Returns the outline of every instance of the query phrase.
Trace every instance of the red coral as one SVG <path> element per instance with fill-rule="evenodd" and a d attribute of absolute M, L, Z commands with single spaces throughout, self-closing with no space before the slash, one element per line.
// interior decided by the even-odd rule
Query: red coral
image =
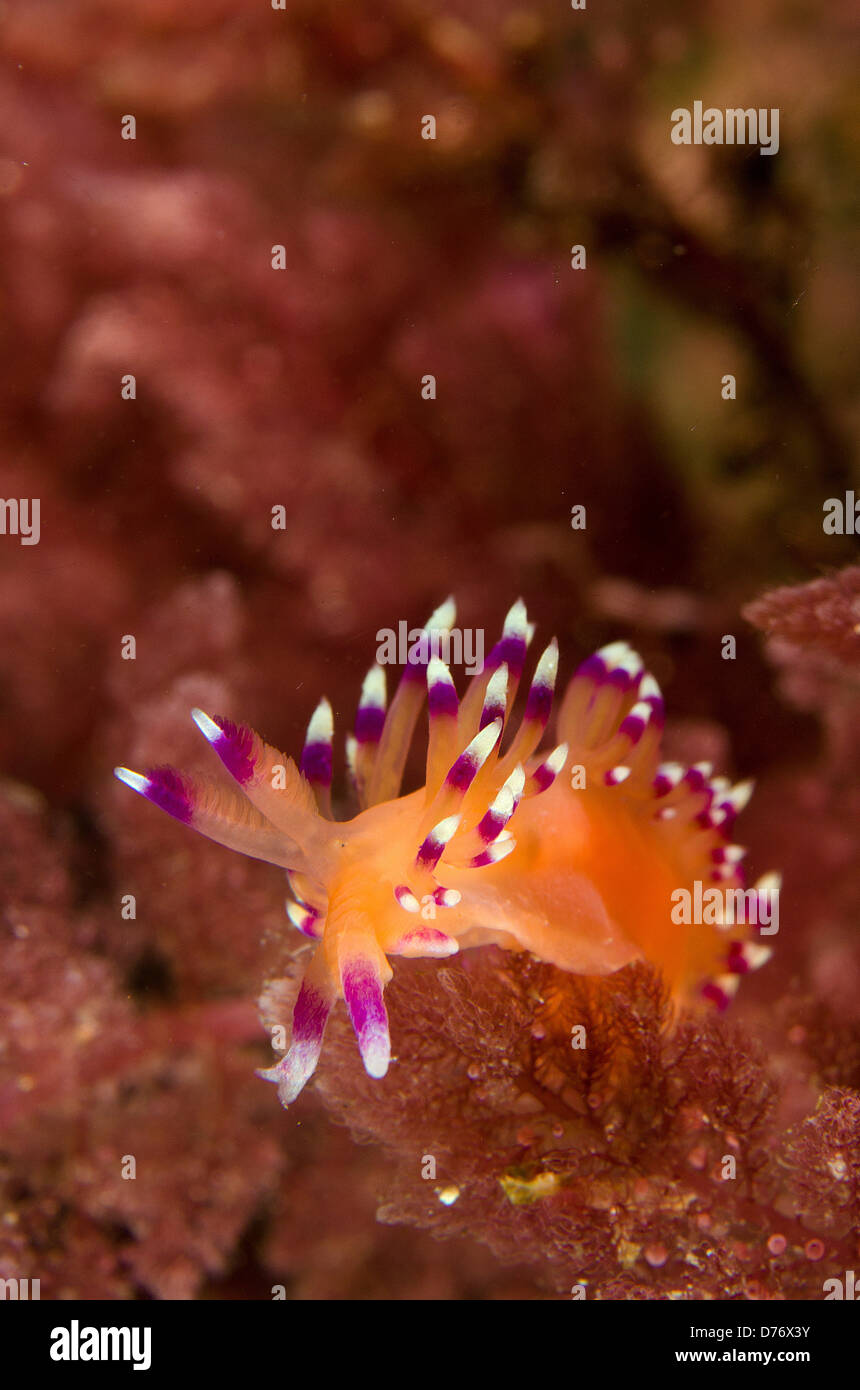
<path fill-rule="evenodd" d="M 860 665 L 860 566 L 852 566 L 825 578 L 805 584 L 773 590 L 746 607 L 743 616 L 770 636 L 778 636 L 803 650 L 805 657 L 819 652 L 830 654 L 847 666 Z"/>

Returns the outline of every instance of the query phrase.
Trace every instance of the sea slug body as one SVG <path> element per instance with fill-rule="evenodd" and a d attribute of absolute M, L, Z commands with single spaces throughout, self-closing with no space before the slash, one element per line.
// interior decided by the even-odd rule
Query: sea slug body
<path fill-rule="evenodd" d="M 343 997 L 367 1073 L 382 1078 L 390 1063 L 390 1038 L 383 991 L 392 974 L 391 955 L 444 957 L 486 943 L 532 954 L 568 972 L 602 976 L 642 958 L 660 967 L 676 1005 L 705 1000 L 724 1008 L 741 978 L 771 955 L 748 924 L 716 908 L 700 922 L 682 923 L 673 907 L 679 889 L 705 898 L 736 889 L 748 900 L 773 895 L 779 880 L 772 874 L 744 893 L 742 849 L 731 843 L 731 830 L 752 789 L 711 776 L 711 766 L 659 762 L 664 712 L 659 686 L 627 643 L 615 641 L 588 658 L 574 674 L 559 705 L 556 746 L 540 751 L 551 712 L 558 662 L 558 646 L 552 641 L 536 664 L 518 727 L 511 715 L 533 631 L 521 600 L 509 610 L 501 637 L 460 699 L 447 666 L 433 652 L 455 621 L 450 599 L 430 617 L 423 631 L 432 638 L 406 666 L 389 707 L 383 668 L 375 665 L 365 679 L 346 759 L 361 810 L 350 821 L 334 821 L 331 812 L 333 717 L 328 700 L 321 701 L 310 722 L 299 767 L 247 727 L 194 710 L 193 718 L 236 784 L 221 785 L 163 768 L 140 774 L 118 767 L 116 776 L 174 817 L 215 841 L 288 870 L 290 923 L 316 944 L 295 1002 L 291 1045 L 279 1062 L 259 1075 L 276 1083 L 282 1104 L 291 1104 L 316 1068 L 330 1010 Z M 430 713 L 425 786 L 401 796 L 401 778 L 426 694 Z"/>

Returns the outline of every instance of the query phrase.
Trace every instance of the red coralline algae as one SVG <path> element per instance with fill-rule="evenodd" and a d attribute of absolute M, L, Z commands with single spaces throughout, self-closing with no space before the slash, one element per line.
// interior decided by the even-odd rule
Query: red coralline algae
<path fill-rule="evenodd" d="M 509 960 L 489 952 L 433 973 L 417 965 L 399 971 L 388 992 L 400 1063 L 378 1087 L 365 1082 L 352 1062 L 342 1024 L 338 1022 L 317 1085 L 332 1113 L 346 1121 L 357 1138 L 383 1142 L 397 1166 L 379 1213 L 382 1219 L 430 1228 L 439 1234 L 476 1236 L 504 1260 L 530 1261 L 559 1292 L 583 1281 L 596 1297 L 745 1297 L 748 1277 L 755 1272 L 762 1297 L 818 1297 L 804 1253 L 809 1237 L 807 1222 L 828 1225 L 827 1272 L 853 1257 L 850 1222 L 859 1218 L 849 1182 L 842 1188 L 846 1205 L 838 1220 L 825 1200 L 833 1181 L 820 1162 L 810 1165 L 811 1145 L 832 1153 L 843 1141 L 832 1100 L 793 1137 L 777 1133 L 777 1087 L 750 1036 L 721 1021 L 682 1024 L 675 1036 L 666 1031 L 665 1001 L 655 977 L 633 965 L 609 980 L 587 982 L 517 956 Z M 573 1023 L 587 1027 L 589 1047 L 579 1054 L 569 1044 Z M 691 1165 L 689 1104 L 698 1112 L 697 1162 Z M 282 1017 L 283 997 L 271 991 L 263 1003 L 266 1018 Z M 524 1155 L 519 1139 L 524 1116 L 534 1137 Z M 547 1036 L 537 1043 L 528 1024 L 539 1017 Z M 428 1156 L 434 1159 L 433 1181 L 421 1165 Z M 459 1194 L 451 1205 L 442 1196 L 451 1187 Z M 842 1101 L 842 1125 L 853 1123 Z M 810 1185 L 800 1202 L 798 1182 Z M 771 1257 L 786 1252 L 778 1268 Z"/>
<path fill-rule="evenodd" d="M 802 659 L 809 659 L 817 654 L 834 656 L 844 667 L 860 667 L 860 566 L 853 566 L 811 583 L 774 590 L 745 607 L 744 616 L 769 636 L 776 636 L 802 650 Z"/>

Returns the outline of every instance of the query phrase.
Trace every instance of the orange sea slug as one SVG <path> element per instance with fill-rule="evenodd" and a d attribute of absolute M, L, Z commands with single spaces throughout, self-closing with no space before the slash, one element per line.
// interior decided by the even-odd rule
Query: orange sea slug
<path fill-rule="evenodd" d="M 324 699 L 311 719 L 300 768 L 246 727 L 193 710 L 193 717 L 242 792 L 160 767 L 144 775 L 119 767 L 116 776 L 173 816 L 221 844 L 286 868 L 293 896 L 286 908 L 292 924 L 317 943 L 295 1005 L 291 1046 L 279 1062 L 259 1075 L 276 1082 L 283 1104 L 293 1101 L 316 1068 L 328 1016 L 337 998 L 344 998 L 368 1074 L 381 1078 L 390 1064 L 390 1038 L 382 990 L 392 975 L 389 955 L 446 957 L 464 948 L 491 943 L 531 953 L 569 972 L 604 976 L 639 958 L 660 966 L 676 1004 L 705 999 L 724 1007 L 740 976 L 763 963 L 771 951 L 719 910 L 702 924 L 679 925 L 671 906 L 677 889 L 742 889 L 742 849 L 729 842 L 734 819 L 749 797 L 750 786 L 712 777 L 709 765 L 659 764 L 664 705 L 658 686 L 630 646 L 616 641 L 585 660 L 569 683 L 557 716 L 558 746 L 538 752 L 549 719 L 559 658 L 554 639 L 537 662 L 520 725 L 511 732 L 511 713 L 532 632 L 521 600 L 510 609 L 500 640 L 459 701 L 449 670 L 434 651 L 455 620 L 451 599 L 429 618 L 387 711 L 385 673 L 375 665 L 365 680 L 347 758 L 361 810 L 345 823 L 331 819 L 333 711 Z M 400 796 L 401 778 L 426 691 L 430 709 L 425 786 Z M 767 876 L 746 897 L 774 893 L 775 876 Z"/>

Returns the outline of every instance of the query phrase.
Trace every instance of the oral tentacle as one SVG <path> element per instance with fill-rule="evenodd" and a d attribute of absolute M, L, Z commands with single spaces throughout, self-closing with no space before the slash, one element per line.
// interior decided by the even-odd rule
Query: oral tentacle
<path fill-rule="evenodd" d="M 258 1076 L 277 1085 L 279 1098 L 285 1107 L 289 1106 L 297 1097 L 316 1069 L 322 1047 L 326 1023 L 337 996 L 337 986 L 330 972 L 322 945 L 314 954 L 305 972 L 293 1012 L 292 1035 L 289 1049 L 281 1060 L 270 1068 L 258 1070 Z"/>
<path fill-rule="evenodd" d="M 214 718 L 199 709 L 193 709 L 192 718 L 249 801 L 274 825 L 280 829 L 307 852 L 320 843 L 325 834 L 313 792 L 292 760 L 262 740 L 251 728 L 224 718 Z"/>
<path fill-rule="evenodd" d="M 305 858 L 301 848 L 263 815 L 248 801 L 228 786 L 222 787 L 202 777 L 193 777 L 169 767 L 155 768 L 140 774 L 122 766 L 113 770 L 118 779 L 165 812 L 206 837 L 246 855 L 286 868 L 305 865 Z"/>
<path fill-rule="evenodd" d="M 384 956 L 385 968 L 381 968 L 378 949 L 371 953 L 351 945 L 342 948 L 339 954 L 342 991 L 365 1068 L 370 1076 L 379 1079 L 386 1074 L 392 1056 L 388 1018 L 383 996 L 384 984 L 391 973 Z"/>

